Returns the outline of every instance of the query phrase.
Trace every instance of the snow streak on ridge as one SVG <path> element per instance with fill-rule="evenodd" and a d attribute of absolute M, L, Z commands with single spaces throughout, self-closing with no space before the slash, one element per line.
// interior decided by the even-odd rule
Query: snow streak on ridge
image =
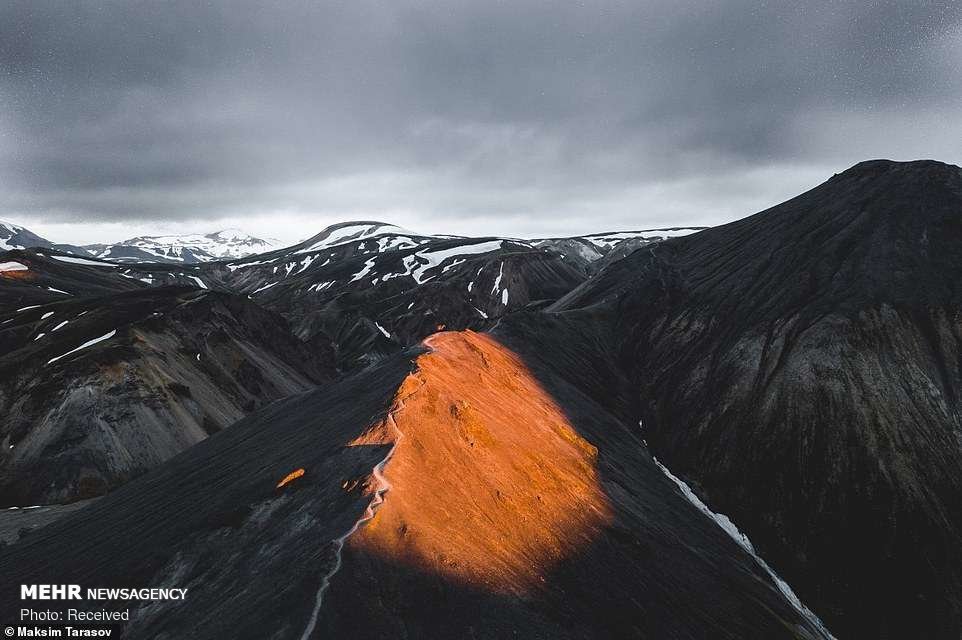
<path fill-rule="evenodd" d="M 758 555 L 749 539 L 726 515 L 713 512 L 694 492 L 687 483 L 675 476 L 657 458 L 651 456 L 655 463 L 664 474 L 677 485 L 683 494 L 692 504 L 709 517 L 735 541 L 753 557 L 760 567 L 764 569 L 776 585 L 782 594 L 803 618 L 811 624 L 819 633 L 819 637 L 825 640 L 836 640 L 815 613 L 805 606 L 787 583 Z"/>

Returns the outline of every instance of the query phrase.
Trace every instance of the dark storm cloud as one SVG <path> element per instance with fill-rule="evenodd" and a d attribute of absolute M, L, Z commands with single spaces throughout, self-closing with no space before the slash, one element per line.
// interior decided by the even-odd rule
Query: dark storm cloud
<path fill-rule="evenodd" d="M 639 226 L 658 206 L 703 222 L 728 216 L 762 186 L 751 181 L 783 180 L 787 196 L 812 176 L 798 167 L 840 169 L 870 153 L 895 157 L 952 153 L 946 141 L 961 94 L 960 6 L 946 2 L 502 2 L 352 2 L 28 2 L 6 3 L 0 10 L 0 213 L 62 220 L 185 219 L 286 210 L 376 214 L 404 208 L 429 221 L 474 216 L 509 231 L 570 225 L 592 210 L 596 226 Z M 705 213 L 713 193 L 730 204 Z"/>

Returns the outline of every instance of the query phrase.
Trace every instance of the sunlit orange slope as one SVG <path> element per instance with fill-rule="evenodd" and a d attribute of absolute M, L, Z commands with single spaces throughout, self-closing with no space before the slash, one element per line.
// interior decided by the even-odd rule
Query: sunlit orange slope
<path fill-rule="evenodd" d="M 2 270 L 0 273 L 0 277 L 11 280 L 32 281 L 37 279 L 36 274 L 28 270 Z"/>
<path fill-rule="evenodd" d="M 425 342 L 432 351 L 418 358 L 416 369 L 400 388 L 391 417 L 353 443 L 397 442 L 383 475 L 391 487 L 374 518 L 346 541 L 352 548 L 496 592 L 522 594 L 537 586 L 554 565 L 590 543 L 613 515 L 598 481 L 594 465 L 597 451 L 576 432 L 555 402 L 514 354 L 488 336 L 468 331 L 435 334 Z"/>

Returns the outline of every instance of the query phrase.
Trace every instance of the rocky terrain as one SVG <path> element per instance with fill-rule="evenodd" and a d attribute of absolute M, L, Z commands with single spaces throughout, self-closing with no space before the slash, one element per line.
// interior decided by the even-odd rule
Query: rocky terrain
<path fill-rule="evenodd" d="M 93 504 L 29 534 L 0 556 L 0 568 L 12 584 L 62 580 L 70 582 L 178 584 L 191 590 L 189 604 L 159 604 L 136 609 L 126 637 L 235 637 L 240 638 L 363 637 L 499 638 L 516 634 L 535 639 L 625 636 L 763 638 L 828 638 L 813 615 L 797 608 L 754 557 L 692 503 L 645 451 L 638 434 L 570 387 L 567 407 L 581 405 L 583 414 L 569 417 L 553 397 L 562 379 L 543 379 L 507 348 L 480 334 L 446 332 L 337 384 L 271 405 Z M 86 540 L 84 554 L 65 554 L 63 536 Z M 304 471 L 287 485 L 276 487 L 293 470 Z"/>
<path fill-rule="evenodd" d="M 425 236 L 376 221 L 338 224 L 297 245 L 250 256 L 192 264 L 79 261 L 48 247 L 0 253 L 0 405 L 5 416 L 0 487 L 10 507 L 102 496 L 75 509 L 45 508 L 0 551 L 0 610 L 17 607 L 19 583 L 188 587 L 189 600 L 134 606 L 126 638 L 832 638 L 958 638 L 962 630 L 962 427 L 960 423 L 962 228 L 962 169 L 941 163 L 872 161 L 857 165 L 790 201 L 725 226 L 534 240 Z"/>
<path fill-rule="evenodd" d="M 578 315 L 592 309 L 591 324 L 603 316 L 624 374 L 631 380 L 630 402 L 650 447 L 675 472 L 692 480 L 709 502 L 734 519 L 840 637 L 957 637 L 962 631 L 962 430 L 960 419 L 962 228 L 962 174 L 958 167 L 932 162 L 900 163 L 864 162 L 797 198 L 744 220 L 634 253 L 556 303 L 551 312 Z"/>
<path fill-rule="evenodd" d="M 418 342 L 441 327 L 455 329 L 491 327 L 503 314 L 532 304 L 543 305 L 557 300 L 587 278 L 593 263 L 623 247 L 645 244 L 694 230 L 644 231 L 560 239 L 530 241 L 490 237 L 478 238 L 422 235 L 380 222 L 362 221 L 335 225 L 297 245 L 240 259 L 179 268 L 166 265 L 132 264 L 123 268 L 121 274 L 152 284 L 184 284 L 247 294 L 260 305 L 284 316 L 303 340 L 326 339 L 334 344 L 340 368 L 353 369 Z M 588 252 L 566 250 L 573 245 L 593 248 Z"/>
<path fill-rule="evenodd" d="M 15 312 L 0 323 L 0 414 L 0 506 L 62 503 L 100 495 L 159 464 L 270 401 L 312 388 L 335 376 L 330 351 L 316 348 L 306 352 L 283 320 L 239 296 L 182 288 L 149 288 L 98 298 L 71 299 Z"/>
<path fill-rule="evenodd" d="M 331 228 L 295 247 L 241 261 L 207 265 L 200 276 L 213 284 L 246 293 L 261 305 L 287 317 L 298 335 L 308 341 L 321 334 L 336 344 L 338 362 L 349 369 L 366 363 L 379 356 L 414 344 L 439 329 L 484 328 L 506 312 L 533 303 L 555 301 L 585 279 L 584 274 L 567 263 L 559 254 L 535 247 L 529 242 L 493 238 L 438 238 L 413 235 L 381 223 L 350 223 Z"/>
<path fill-rule="evenodd" d="M 16 312 L 47 303 L 91 296 L 98 297 L 120 292 L 141 290 L 147 287 L 149 282 L 147 278 L 139 280 L 126 274 L 112 263 L 45 250 L 27 249 L 0 253 L 0 313 Z"/>
<path fill-rule="evenodd" d="M 10 222 L 0 220 L 0 252 L 16 249 L 22 249 L 35 247 L 46 248 L 54 248 L 64 252 L 80 255 L 87 255 L 87 251 L 83 248 L 67 244 L 56 244 L 34 233 L 23 227 Z"/>

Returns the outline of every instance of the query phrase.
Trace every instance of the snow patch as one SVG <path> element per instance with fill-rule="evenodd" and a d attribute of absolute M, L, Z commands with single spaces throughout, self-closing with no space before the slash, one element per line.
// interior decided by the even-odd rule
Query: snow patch
<path fill-rule="evenodd" d="M 363 267 L 361 271 L 354 275 L 350 282 L 354 282 L 359 280 L 365 276 L 371 271 L 374 266 L 375 258 L 370 258 L 365 262 Z"/>
<path fill-rule="evenodd" d="M 679 228 L 675 229 L 662 229 L 593 234 L 582 236 L 582 238 L 600 248 L 608 249 L 621 242 L 628 239 L 641 239 L 653 242 L 669 238 L 685 236 L 701 231 L 703 229 L 687 228 Z"/>
<path fill-rule="evenodd" d="M 456 259 L 447 265 L 442 269 L 442 273 L 445 273 L 456 266 L 461 264 L 465 262 L 465 259 Z"/>
<path fill-rule="evenodd" d="M 373 225 L 348 225 L 331 230 L 325 237 L 295 252 L 297 254 L 308 253 L 336 246 L 358 240 L 387 235 L 415 236 L 419 235 L 393 225 L 375 224 Z"/>
<path fill-rule="evenodd" d="M 252 295 L 268 289 L 278 284 L 278 282 L 274 282 L 263 286 L 257 289 L 252 292 Z"/>
<path fill-rule="evenodd" d="M 329 288 L 334 285 L 336 281 L 331 281 L 329 282 L 325 282 L 314 284 L 308 287 L 308 291 L 320 292 Z"/>
<path fill-rule="evenodd" d="M 418 284 L 425 282 L 435 276 L 425 277 L 425 272 L 438 266 L 449 258 L 456 256 L 483 254 L 501 249 L 504 241 L 498 240 L 458 246 L 446 249 L 419 252 L 406 256 L 403 261 L 408 273 L 402 275 L 411 275 Z"/>
<path fill-rule="evenodd" d="M 777 575 L 774 571 L 756 552 L 748 537 L 738 529 L 736 525 L 725 515 L 713 512 L 693 491 L 685 482 L 674 475 L 658 460 L 653 455 L 652 460 L 668 478 L 673 481 L 690 503 L 711 519 L 737 543 L 754 558 L 760 567 L 765 570 L 783 595 L 803 618 L 815 627 L 825 639 L 835 639 L 817 616 L 803 604 L 787 583 Z"/>
<path fill-rule="evenodd" d="M 503 260 L 500 264 L 498 276 L 497 276 L 491 291 L 492 296 L 498 292 L 503 275 L 503 269 L 504 263 Z"/>
<path fill-rule="evenodd" d="M 295 272 L 298 274 L 306 270 L 317 257 L 316 255 L 309 255 L 304 257 L 300 264 L 300 268 Z"/>
<path fill-rule="evenodd" d="M 93 266 L 111 268 L 115 268 L 115 265 L 81 258 L 54 255 L 50 257 L 58 261 L 81 265 Z"/>
<path fill-rule="evenodd" d="M 105 335 L 95 338 L 84 343 L 78 347 L 66 353 L 48 360 L 46 364 L 50 364 L 81 350 L 103 341 L 111 338 L 116 334 L 116 330 L 112 330 Z"/>

